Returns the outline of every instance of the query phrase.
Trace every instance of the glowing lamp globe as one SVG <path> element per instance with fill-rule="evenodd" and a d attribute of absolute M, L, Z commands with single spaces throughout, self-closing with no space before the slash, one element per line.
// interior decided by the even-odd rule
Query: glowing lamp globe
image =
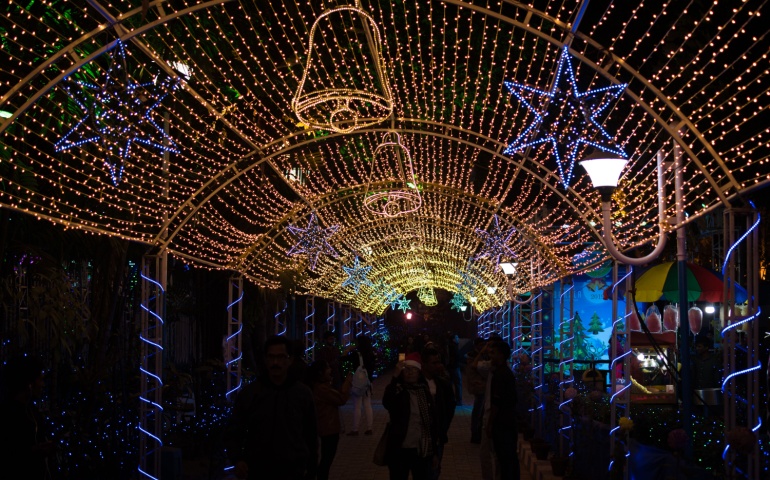
<path fill-rule="evenodd" d="M 599 151 L 588 156 L 579 163 L 585 169 L 589 176 L 593 185 L 600 193 L 602 201 L 607 202 L 611 201 L 612 194 L 617 186 L 623 169 L 627 163 L 628 160 Z"/>

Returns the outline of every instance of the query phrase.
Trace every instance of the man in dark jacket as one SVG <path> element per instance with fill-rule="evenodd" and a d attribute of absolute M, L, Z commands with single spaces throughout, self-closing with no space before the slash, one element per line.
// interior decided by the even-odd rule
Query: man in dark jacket
<path fill-rule="evenodd" d="M 489 343 L 489 355 L 493 370 L 490 388 L 490 411 L 485 430 L 488 437 L 492 439 L 495 452 L 500 469 L 500 480 L 520 480 L 520 470 L 517 449 L 517 417 L 516 408 L 517 398 L 515 377 L 508 365 L 508 360 L 511 354 L 510 346 L 502 340 L 498 340 Z"/>
<path fill-rule="evenodd" d="M 315 478 L 317 463 L 317 450 L 318 446 L 316 416 L 312 393 L 308 387 L 290 377 L 288 372 L 292 359 L 291 343 L 285 336 L 272 336 L 266 341 L 264 349 L 267 366 L 267 375 L 248 385 L 238 395 L 224 440 L 227 453 L 235 467 L 233 472 L 239 479 L 288 480 L 301 480 Z"/>
<path fill-rule="evenodd" d="M 422 353 L 422 372 L 427 382 L 433 401 L 438 434 L 436 453 L 439 462 L 433 464 L 433 479 L 438 479 L 440 475 L 444 446 L 448 441 L 448 431 L 455 412 L 456 403 L 452 386 L 446 375 L 441 359 L 440 352 L 433 348 L 425 348 Z"/>

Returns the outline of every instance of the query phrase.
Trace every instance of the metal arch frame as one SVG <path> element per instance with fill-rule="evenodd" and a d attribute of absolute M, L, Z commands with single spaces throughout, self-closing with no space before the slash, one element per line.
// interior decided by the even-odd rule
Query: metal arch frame
<path fill-rule="evenodd" d="M 688 119 L 683 116 L 676 106 L 648 81 L 635 70 L 631 68 L 620 58 L 606 49 L 589 37 L 579 32 L 570 32 L 570 25 L 535 9 L 512 0 L 505 0 L 508 4 L 528 12 L 528 18 L 533 14 L 550 22 L 563 31 L 582 40 L 603 52 L 652 92 L 665 104 L 696 137 L 718 163 L 736 192 L 733 196 L 724 196 L 725 189 L 720 188 L 689 147 L 681 138 L 674 127 L 659 117 L 657 113 L 632 92 L 626 91 L 632 99 L 657 121 L 656 122 L 678 143 L 712 186 L 722 203 L 729 207 L 731 198 L 741 192 L 741 187 L 716 151 Z M 161 17 L 157 20 L 120 36 L 121 40 L 130 40 L 139 46 L 169 74 L 177 76 L 167 64 L 159 59 L 140 42 L 133 38 L 138 35 L 176 18 L 198 10 L 230 2 L 232 0 L 212 0 Z M 20 115 L 49 90 L 73 72 L 110 48 L 109 44 L 94 52 L 71 67 L 34 94 L 6 121 L 0 124 L 0 134 Z M 479 6 L 460 0 L 443 0 L 441 1 L 472 10 L 518 27 L 554 45 L 561 47 L 564 43 L 529 25 Z M 74 53 L 74 47 L 103 31 L 107 27 L 102 26 L 83 36 L 52 56 L 11 89 L 0 101 L 1 106 L 25 84 L 66 53 Z M 606 67 L 597 65 L 578 52 L 572 51 L 573 55 L 613 82 L 617 82 L 614 76 L 609 73 Z M 226 121 L 228 127 L 255 149 L 243 158 L 248 158 L 263 151 Z M 141 6 L 111 20 L 111 25 L 118 27 L 120 22 L 140 12 Z M 200 102 L 218 118 L 221 116 L 199 95 L 186 86 Z M 286 140 L 298 134 L 290 134 L 267 144 L 263 148 Z M 189 203 L 188 199 L 171 218 L 176 218 Z M 161 6 L 163 0 L 155 0 L 149 6 Z M 239 161 L 226 168 L 223 172 L 231 169 Z M 158 244 L 159 240 L 157 236 L 152 243 Z M 92 5 L 96 4 L 95 0 L 88 0 Z M 189 215 L 181 224 L 189 220 Z M 169 241 L 175 236 L 171 234 Z"/>
<path fill-rule="evenodd" d="M 672 102 L 658 89 L 636 70 L 632 68 L 622 59 L 591 38 L 577 31 L 571 32 L 571 24 L 563 22 L 540 11 L 514 0 L 502 0 L 515 7 L 527 11 L 528 15 L 533 14 L 547 21 L 552 23 L 566 33 L 568 42 L 562 42 L 528 25 L 485 8 L 460 0 L 440 0 L 443 2 L 470 9 L 489 17 L 495 18 L 525 30 L 560 48 L 568 44 L 573 37 L 578 38 L 600 51 L 612 60 L 606 67 L 596 64 L 580 53 L 570 48 L 570 53 L 576 58 L 604 76 L 614 83 L 621 83 L 608 70 L 608 66 L 614 63 L 630 74 L 654 94 L 656 98 L 663 102 L 680 121 L 680 125 L 686 125 L 689 131 L 693 133 L 700 142 L 717 162 L 735 190 L 740 193 L 741 188 L 722 159 L 712 146 L 689 119 L 683 115 L 679 108 Z M 691 161 L 693 161 L 718 195 L 721 201 L 726 207 L 730 207 L 729 198 L 723 194 L 726 189 L 720 188 L 701 162 L 678 133 L 678 128 L 662 118 L 633 92 L 626 89 L 625 93 L 648 113 L 686 153 Z"/>
<path fill-rule="evenodd" d="M 282 221 L 269 230 L 265 235 L 269 234 L 270 230 L 275 230 L 276 234 L 270 237 L 270 242 L 260 242 L 254 245 L 257 247 L 245 250 L 236 262 L 226 267 L 242 271 L 248 270 L 253 264 L 253 259 L 258 258 L 272 242 L 285 231 L 285 227 L 280 229 L 278 225 L 288 225 Z M 522 234 L 525 241 L 547 253 L 546 257 L 551 259 L 558 266 L 560 271 L 566 272 L 565 268 L 556 255 L 551 252 L 551 247 L 536 240 L 536 236 L 531 233 L 531 227 L 522 221 L 514 221 L 513 223 Z M 494 210 L 477 201 L 473 196 L 466 193 L 461 197 L 449 194 L 442 190 L 453 190 L 460 194 L 459 190 L 439 185 L 441 190 L 430 191 L 438 195 L 464 199 L 470 198 L 475 200 L 466 202 L 492 214 Z M 360 191 L 341 196 L 335 194 L 341 190 L 337 190 L 324 195 L 318 198 L 332 198 L 331 202 L 320 204 L 316 203 L 316 208 L 324 208 L 363 194 Z M 433 223 L 439 226 L 454 224 L 451 222 L 428 219 L 428 223 Z M 371 221 L 358 224 L 360 226 L 369 224 L 373 226 L 382 225 L 378 222 L 379 218 Z M 468 230 L 460 228 L 460 232 Z M 435 185 L 429 183 L 423 185 Z M 391 223 L 403 223 L 400 221 Z"/>
<path fill-rule="evenodd" d="M 685 125 L 715 160 L 733 188 L 735 193 L 729 196 L 724 193 L 731 187 L 721 188 L 677 132 L 677 128 L 662 119 L 658 114 L 631 91 L 626 90 L 630 98 L 653 118 L 659 125 L 687 154 L 689 158 L 698 168 L 712 187 L 723 205 L 729 208 L 732 199 L 741 195 L 742 188 L 713 147 L 675 105 L 642 75 L 631 67 L 621 58 L 604 48 L 590 37 L 578 32 L 570 32 L 570 25 L 533 8 L 512 0 L 503 0 L 508 4 L 527 12 L 527 18 L 523 22 L 462 0 L 442 0 L 443 2 L 476 11 L 486 16 L 518 27 L 556 46 L 563 46 L 565 43 L 529 25 L 529 19 L 533 14 L 552 23 L 561 31 L 570 34 L 603 53 L 612 62 L 604 62 L 605 66 L 597 65 L 578 52 L 571 50 L 572 55 L 613 82 L 618 82 L 609 71 L 609 66 L 616 64 L 624 71 L 630 74 L 667 106 L 671 113 L 680 119 L 680 125 Z M 135 37 L 183 15 L 228 2 L 232 0 L 210 0 L 167 15 L 162 12 L 160 18 L 139 28 L 120 35 L 121 40 L 130 40 L 141 48 L 169 74 L 176 76 L 173 70 Z M 112 45 L 108 44 L 81 59 L 34 94 L 5 121 L 0 124 L 0 134 L 4 131 L 22 114 L 48 91 L 85 64 L 110 49 Z M 97 29 L 92 30 L 50 57 L 31 72 L 0 99 L 0 105 L 4 104 L 31 80 L 67 53 L 74 54 L 75 47 L 99 34 L 108 27 L 101 24 Z M 253 151 L 224 169 L 213 178 L 218 180 L 224 172 L 235 169 L 237 173 L 231 181 L 255 166 L 274 157 L 277 152 L 259 161 L 241 172 L 237 172 L 237 164 L 257 154 L 262 154 L 264 147 L 283 141 L 297 134 L 282 137 L 260 148 L 226 121 L 227 126 L 253 147 Z M 179 231 L 202 205 L 214 195 L 208 195 L 203 202 L 194 207 L 192 212 L 165 241 L 156 237 L 153 242 L 141 241 L 167 247 Z M 522 163 L 532 159 L 525 157 L 519 162 L 491 151 L 497 157 L 507 159 L 511 164 L 519 166 L 546 186 L 551 187 L 542 177 L 525 168 Z M 141 12 L 142 8 L 138 7 L 109 20 L 111 25 L 120 31 L 122 21 Z M 185 202 L 161 229 L 161 232 L 191 204 L 190 200 L 199 195 L 199 189 Z M 200 103 L 219 118 L 219 114 L 199 95 L 186 86 Z M 598 236 L 586 219 L 581 210 L 575 209 L 576 213 L 584 220 L 584 226 Z M 78 224 L 78 228 L 107 233 L 103 230 Z M 149 4 L 162 10 L 162 0 L 155 0 Z M 446 137 L 435 132 L 419 131 L 420 134 Z M 556 190 L 557 194 L 574 208 L 572 202 Z M 55 218 L 56 223 L 72 224 L 61 218 Z M 470 143 L 459 138 L 451 137 L 455 142 Z M 474 145 L 480 151 L 489 151 L 484 147 Z M 94 0 L 88 0 L 92 6 L 99 4 Z M 456 131 L 458 127 L 442 125 Z M 226 184 L 214 190 L 215 195 Z M 471 132 L 475 136 L 484 137 L 476 132 Z M 112 235 L 130 238 L 113 232 Z M 43 219 L 49 216 L 37 214 Z M 302 142 L 296 145 L 304 145 L 309 142 Z M 377 130 L 369 129 L 360 132 Z"/>

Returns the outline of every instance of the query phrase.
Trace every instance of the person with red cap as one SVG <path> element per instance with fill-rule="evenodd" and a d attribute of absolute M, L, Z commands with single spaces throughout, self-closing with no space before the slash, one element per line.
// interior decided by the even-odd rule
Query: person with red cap
<path fill-rule="evenodd" d="M 426 381 L 421 371 L 422 367 L 420 353 L 408 353 L 404 361 L 397 363 L 392 382 L 386 387 L 382 402 L 390 417 L 390 426 L 385 457 L 391 480 L 408 480 L 410 471 L 414 480 L 429 480 L 432 475 L 432 469 L 438 460 L 436 454 L 439 435 L 432 398 Z"/>

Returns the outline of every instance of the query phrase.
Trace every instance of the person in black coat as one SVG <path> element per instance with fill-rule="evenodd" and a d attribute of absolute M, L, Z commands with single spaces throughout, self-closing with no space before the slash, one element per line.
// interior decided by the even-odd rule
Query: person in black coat
<path fill-rule="evenodd" d="M 436 454 L 439 435 L 434 403 L 426 381 L 421 372 L 421 359 L 419 354 L 409 353 L 404 361 L 398 363 L 392 380 L 385 390 L 382 402 L 390 417 L 390 426 L 385 457 L 389 470 L 391 480 L 408 480 L 410 471 L 414 480 L 430 480 L 432 476 L 432 469 L 439 463 Z"/>
<path fill-rule="evenodd" d="M 439 440 L 436 443 L 436 452 L 437 460 L 432 469 L 432 479 L 438 479 L 440 475 L 444 446 L 448 441 L 448 431 L 455 413 L 456 403 L 452 385 L 444 368 L 439 350 L 432 348 L 425 348 L 421 354 L 422 366 L 422 372 L 427 381 L 433 402 Z"/>

